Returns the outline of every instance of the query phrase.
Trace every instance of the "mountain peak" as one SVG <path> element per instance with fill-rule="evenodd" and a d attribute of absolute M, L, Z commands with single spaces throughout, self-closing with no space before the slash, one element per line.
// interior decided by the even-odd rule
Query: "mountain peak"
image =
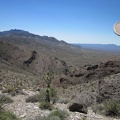
<path fill-rule="evenodd" d="M 37 42 L 35 41 L 42 43 L 43 44 L 47 44 L 48 45 L 49 43 L 50 46 L 53 45 L 51 46 L 56 45 L 60 45 L 64 46 L 65 45 L 70 45 L 64 41 L 60 41 L 54 37 L 50 37 L 45 35 L 43 36 L 37 35 L 24 30 L 16 29 L 10 29 L 12 30 L 4 31 L 0 32 L 0 37 L 2 38 L 3 37 L 7 37 L 11 38 L 12 42 L 13 40 L 15 44 L 16 41 L 21 42 L 22 40 L 22 43 L 27 41 L 27 43 L 33 42 Z M 9 40 L 10 42 L 10 39 Z"/>
<path fill-rule="evenodd" d="M 3 33 L 6 32 L 15 32 L 13 33 L 20 32 L 25 32 L 29 33 L 29 32 L 24 30 L 18 29 L 10 29 L 12 30 L 2 31 Z"/>

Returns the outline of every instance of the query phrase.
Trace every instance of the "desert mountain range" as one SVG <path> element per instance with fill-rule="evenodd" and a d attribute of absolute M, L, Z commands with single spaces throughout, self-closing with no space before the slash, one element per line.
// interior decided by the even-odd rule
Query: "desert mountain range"
<path fill-rule="evenodd" d="M 17 87 L 36 90 L 41 88 L 45 86 L 45 84 L 42 77 L 46 71 L 49 65 L 53 65 L 52 66 L 55 76 L 54 80 L 52 81 L 52 85 L 58 89 L 60 88 L 59 92 L 59 95 L 67 98 L 73 100 L 78 100 L 85 103 L 86 105 L 90 105 L 94 102 L 100 103 L 107 99 L 119 100 L 120 96 L 120 53 L 111 52 L 107 51 L 91 50 L 69 44 L 62 40 L 60 41 L 53 37 L 43 36 L 33 34 L 26 31 L 14 29 L 12 30 L 0 32 L 0 89 L 2 90 L 6 89 L 8 86 L 12 86 Z"/>

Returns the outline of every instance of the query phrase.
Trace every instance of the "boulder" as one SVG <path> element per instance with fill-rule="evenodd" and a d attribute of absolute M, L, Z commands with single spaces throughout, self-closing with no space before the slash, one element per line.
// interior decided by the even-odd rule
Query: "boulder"
<path fill-rule="evenodd" d="M 87 114 L 87 106 L 83 104 L 75 103 L 73 103 L 73 104 L 69 106 L 69 110 L 73 112 L 79 112 Z"/>

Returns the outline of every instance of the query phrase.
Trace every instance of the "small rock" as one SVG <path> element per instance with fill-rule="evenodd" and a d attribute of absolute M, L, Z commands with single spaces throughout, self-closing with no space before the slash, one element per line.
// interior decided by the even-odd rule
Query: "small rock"
<path fill-rule="evenodd" d="M 34 105 L 34 109 L 39 109 L 39 107 L 35 106 Z"/>
<path fill-rule="evenodd" d="M 22 114 L 24 115 L 20 115 L 20 118 L 24 118 L 26 115 L 26 113 Z"/>

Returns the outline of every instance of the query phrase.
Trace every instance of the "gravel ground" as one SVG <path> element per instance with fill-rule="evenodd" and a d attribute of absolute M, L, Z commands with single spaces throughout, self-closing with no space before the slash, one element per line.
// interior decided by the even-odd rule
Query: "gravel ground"
<path fill-rule="evenodd" d="M 40 115 L 42 116 L 46 116 L 52 111 L 47 110 L 43 110 L 39 109 L 39 104 L 37 103 L 26 103 L 25 100 L 27 97 L 32 95 L 36 94 L 35 92 L 31 91 L 25 91 L 26 95 L 18 95 L 11 98 L 15 101 L 13 103 L 4 105 L 4 108 L 7 110 L 9 110 L 14 113 L 17 117 L 22 118 L 22 120 L 33 120 L 36 116 Z M 86 117 L 87 119 L 88 120 L 120 120 L 120 119 L 109 118 L 107 117 L 96 114 L 89 108 L 88 110 L 88 114 L 86 114 L 88 115 L 77 112 L 70 112 L 67 108 L 67 104 L 62 104 L 58 103 L 54 105 L 54 107 L 59 109 L 67 111 L 69 114 L 69 115 L 66 120 L 82 120 L 83 117 Z"/>

